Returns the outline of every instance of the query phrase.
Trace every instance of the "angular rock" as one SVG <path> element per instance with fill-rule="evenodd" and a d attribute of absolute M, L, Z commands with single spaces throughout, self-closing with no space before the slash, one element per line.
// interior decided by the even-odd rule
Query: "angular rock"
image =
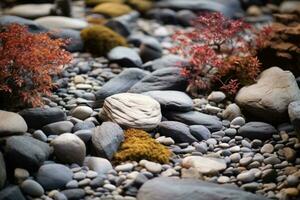
<path fill-rule="evenodd" d="M 226 163 L 224 159 L 215 158 L 196 156 L 187 156 L 189 157 L 185 157 L 182 162 L 182 166 L 185 168 L 195 168 L 199 173 L 207 175 L 212 175 L 216 174 L 220 171 L 222 171 L 226 169 Z"/>
<path fill-rule="evenodd" d="M 37 129 L 41 128 L 45 125 L 56 122 L 66 120 L 66 114 L 61 109 L 57 107 L 52 107 L 54 108 L 31 108 L 23 110 L 19 113 L 25 120 L 29 128 Z"/>
<path fill-rule="evenodd" d="M 136 51 L 130 48 L 126 47 L 119 46 L 114 48 L 109 52 L 107 56 L 110 61 L 118 63 L 120 66 L 125 67 L 141 67 L 143 63 L 140 57 Z"/>
<path fill-rule="evenodd" d="M 28 128 L 26 123 L 24 119 L 19 114 L 11 112 L 0 110 L 0 136 L 5 136 L 22 134 L 26 132 Z"/>
<path fill-rule="evenodd" d="M 96 97 L 96 99 L 101 101 L 110 96 L 119 93 L 126 92 L 135 84 L 147 75 L 149 74 L 148 72 L 137 68 L 127 68 L 129 69 L 124 69 L 119 75 L 111 79 L 101 87 L 102 88 L 95 93 Z"/>
<path fill-rule="evenodd" d="M 94 171 L 98 173 L 99 175 L 103 174 L 107 174 L 109 171 L 113 169 L 112 165 L 111 164 L 107 159 L 96 157 L 86 157 L 85 161 L 85 165 L 89 167 L 89 169 Z"/>
<path fill-rule="evenodd" d="M 118 124 L 123 127 L 129 128 L 135 128 L 147 130 L 153 129 L 157 127 L 160 122 L 162 117 L 161 112 L 160 105 L 157 101 L 150 97 L 145 95 L 129 93 L 120 93 L 106 98 L 102 110 L 99 114 L 101 119 L 108 121 L 112 121 Z"/>
<path fill-rule="evenodd" d="M 166 68 L 157 70 L 146 76 L 140 81 L 130 88 L 129 92 L 137 93 L 141 93 L 156 90 L 177 90 L 182 91 L 186 89 L 187 83 L 187 79 L 181 75 L 181 69 L 177 67 L 170 67 Z"/>
<path fill-rule="evenodd" d="M 71 170 L 65 166 L 60 164 L 48 164 L 41 166 L 37 173 L 36 179 L 38 183 L 40 183 L 46 191 L 63 188 L 68 182 L 72 180 L 73 174 Z"/>
<path fill-rule="evenodd" d="M 0 200 L 26 200 L 21 191 L 19 187 L 17 186 L 9 186 L 0 191 Z"/>
<path fill-rule="evenodd" d="M 56 122 L 46 125 L 42 128 L 43 132 L 47 135 L 59 135 L 65 133 L 69 133 L 71 132 L 73 127 L 74 127 L 73 123 L 69 121 L 58 121 L 60 122 Z"/>
<path fill-rule="evenodd" d="M 211 131 L 210 133 L 209 129 L 202 125 L 193 125 L 189 127 L 190 129 L 191 134 L 198 140 L 200 141 L 209 139 L 211 136 Z"/>
<path fill-rule="evenodd" d="M 178 91 L 164 90 L 166 91 L 152 91 L 146 92 L 141 94 L 146 95 L 147 95 L 151 97 L 160 103 L 161 107 L 163 110 L 182 111 L 191 111 L 193 108 L 193 102 L 192 100 L 186 93 Z"/>
<path fill-rule="evenodd" d="M 49 15 L 52 7 L 53 7 L 53 4 L 49 4 L 47 3 L 45 4 L 25 4 L 17 5 L 11 8 L 7 9 L 4 10 L 4 13 L 8 15 L 13 15 L 26 18 L 30 18 L 32 19 Z"/>
<path fill-rule="evenodd" d="M 250 139 L 255 139 L 266 140 L 272 138 L 272 135 L 277 133 L 277 130 L 271 125 L 266 123 L 260 122 L 251 122 L 247 123 L 238 130 L 238 134 L 244 137 L 246 137 Z"/>
<path fill-rule="evenodd" d="M 300 100 L 300 91 L 297 84 L 295 78 L 292 73 L 288 71 L 284 71 L 277 67 L 272 67 L 262 72 L 260 76 L 257 81 L 257 83 L 246 87 L 243 87 L 238 93 L 235 100 L 238 105 L 243 109 L 244 109 L 250 114 L 259 119 L 263 120 L 267 122 L 280 122 L 286 120 L 288 116 L 288 106 L 291 102 L 295 101 Z"/>
<path fill-rule="evenodd" d="M 88 23 L 85 21 L 78 19 L 60 16 L 45 16 L 47 17 L 42 17 L 35 20 L 33 21 L 35 22 L 39 25 L 43 26 L 49 29 L 58 29 L 62 28 L 67 29 L 75 29 L 80 30 L 88 26 Z"/>
<path fill-rule="evenodd" d="M 169 112 L 165 114 L 165 117 L 169 120 L 178 121 L 188 125 L 202 125 L 206 127 L 211 131 L 213 132 L 218 131 L 222 129 L 222 122 L 215 116 L 210 115 L 198 112 L 199 111 L 191 111 L 189 112 L 183 112 L 185 113 L 179 112 Z"/>
<path fill-rule="evenodd" d="M 73 134 L 69 133 L 65 133 L 56 137 L 56 138 L 52 140 L 51 145 L 53 146 L 54 150 L 54 154 L 58 160 L 59 161 L 63 163 L 70 164 L 76 163 L 77 164 L 82 165 L 85 158 L 86 152 L 86 147 L 83 141 L 77 136 Z"/>
<path fill-rule="evenodd" d="M 124 135 L 123 131 L 119 125 L 115 123 L 111 122 L 103 122 L 102 125 L 95 128 L 92 137 L 92 143 L 95 155 L 106 158 L 111 159 L 117 151 L 120 145 L 123 141 L 124 139 Z"/>
<path fill-rule="evenodd" d="M 5 152 L 6 161 L 12 165 L 10 166 L 24 168 L 28 170 L 35 170 L 46 160 L 47 160 L 50 154 L 50 148 L 48 144 L 40 141 L 31 137 L 25 136 L 11 136 L 13 137 L 9 137 L 6 141 Z"/>
<path fill-rule="evenodd" d="M 0 191 L 4 185 L 6 181 L 7 176 L 6 169 L 5 161 L 4 160 L 3 155 L 0 151 Z"/>
<path fill-rule="evenodd" d="M 172 121 L 164 121 L 160 123 L 158 127 L 158 131 L 161 135 L 169 137 L 171 137 L 175 142 L 180 143 L 184 143 L 189 142 L 187 143 L 192 143 L 197 141 L 197 139 L 191 134 L 188 126 L 180 122 Z"/>
<path fill-rule="evenodd" d="M 179 200 L 185 199 L 192 200 L 222 200 L 226 199 L 235 200 L 267 200 L 267 198 L 250 193 L 242 190 L 236 187 L 230 187 L 212 183 L 208 182 L 201 181 L 196 179 L 180 179 L 167 177 L 159 177 L 146 182 L 140 189 L 137 196 L 137 200 L 168 200 L 166 199 Z"/>

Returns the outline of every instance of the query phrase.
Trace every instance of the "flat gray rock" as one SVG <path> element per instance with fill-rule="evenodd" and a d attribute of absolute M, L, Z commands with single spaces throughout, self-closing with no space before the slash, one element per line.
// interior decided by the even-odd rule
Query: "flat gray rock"
<path fill-rule="evenodd" d="M 268 200 L 264 197 L 260 196 L 241 190 L 236 187 L 231 186 L 227 186 L 206 182 L 194 179 L 183 179 L 160 177 L 161 178 L 156 178 L 146 182 L 140 189 L 137 196 L 137 200 L 180 200 L 184 199 L 191 200 L 222 200 L 226 199 L 235 200 Z"/>
<path fill-rule="evenodd" d="M 130 88 L 129 92 L 137 93 L 141 93 L 150 91 L 159 90 L 175 90 L 184 91 L 186 88 L 187 84 L 187 80 L 181 73 L 181 69 L 177 67 L 170 67 L 166 68 L 157 70 L 146 76 L 140 81 Z"/>
<path fill-rule="evenodd" d="M 46 17 L 41 17 L 33 21 L 36 23 L 39 25 L 40 25 L 49 29 L 61 29 L 59 28 L 67 29 L 71 29 L 80 30 L 87 27 L 88 25 L 88 23 L 86 21 L 78 19 L 60 16 L 44 16 Z"/>
<path fill-rule="evenodd" d="M 46 3 L 44 4 L 22 4 L 11 7 L 13 8 L 6 9 L 4 10 L 4 14 L 11 15 L 13 15 L 21 17 L 34 19 L 35 18 L 46 16 L 50 14 L 51 8 L 55 5 Z"/>
<path fill-rule="evenodd" d="M 106 159 L 98 157 L 86 157 L 84 162 L 86 166 L 88 166 L 90 170 L 92 170 L 96 172 L 100 175 L 107 174 L 110 170 L 114 169 L 113 168 L 110 162 Z"/>
<path fill-rule="evenodd" d="M 64 133 L 68 133 L 72 132 L 72 130 L 74 126 L 72 122 L 68 121 L 58 121 L 60 122 L 55 122 L 44 126 L 42 129 L 46 135 L 59 135 Z"/>
<path fill-rule="evenodd" d="M 110 61 L 118 63 L 120 66 L 125 67 L 141 67 L 143 63 L 139 55 L 136 51 L 131 48 L 119 46 L 114 48 L 108 52 L 107 56 Z"/>
<path fill-rule="evenodd" d="M 188 125 L 202 125 L 208 128 L 212 132 L 221 130 L 222 128 L 222 122 L 215 116 L 210 115 L 198 112 L 199 111 L 191 111 L 187 112 L 168 112 L 163 115 L 169 120 L 176 121 L 178 121 Z"/>
<path fill-rule="evenodd" d="M 157 71 L 155 70 L 171 67 L 180 67 L 182 63 L 187 62 L 186 60 L 181 57 L 176 55 L 171 54 L 169 55 L 164 56 L 161 58 L 157 59 L 153 61 L 151 67 L 151 71 Z"/>
<path fill-rule="evenodd" d="M 124 134 L 122 129 L 118 124 L 111 122 L 104 122 L 99 126 L 95 128 L 92 137 L 92 142 L 93 148 L 95 155 L 106 158 L 111 159 L 112 159 L 114 155 L 117 151 L 121 143 L 123 142 L 124 138 Z"/>
<path fill-rule="evenodd" d="M 277 130 L 271 125 L 266 123 L 260 122 L 251 122 L 247 123 L 238 130 L 238 134 L 244 137 L 246 137 L 250 139 L 255 139 L 266 140 L 272 138 L 272 135 L 277 133 Z"/>
<path fill-rule="evenodd" d="M 178 91 L 164 90 L 166 91 L 151 91 L 143 93 L 141 94 L 147 95 L 158 101 L 160 103 L 162 110 L 181 111 L 189 111 L 193 110 L 193 102 L 192 100 L 186 93 Z"/>

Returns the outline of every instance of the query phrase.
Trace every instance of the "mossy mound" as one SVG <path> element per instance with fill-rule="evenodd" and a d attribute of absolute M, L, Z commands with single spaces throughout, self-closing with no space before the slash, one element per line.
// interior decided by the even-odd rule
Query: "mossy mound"
<path fill-rule="evenodd" d="M 100 25 L 96 25 L 83 29 L 81 32 L 81 37 L 84 43 L 84 46 L 86 50 L 95 55 L 100 56 L 104 56 L 112 49 L 117 46 L 127 46 L 125 38 L 124 38 L 120 35 L 112 30 L 104 26 Z"/>
<path fill-rule="evenodd" d="M 133 8 L 137 10 L 142 13 L 146 13 L 148 11 L 152 8 L 153 4 L 150 0 L 128 0 L 127 3 L 129 5 Z"/>
<path fill-rule="evenodd" d="M 127 14 L 133 11 L 132 10 L 129 6 L 128 6 L 124 4 L 116 3 L 104 3 L 97 5 L 92 11 L 92 12 L 104 15 L 110 17 L 116 17 Z"/>
<path fill-rule="evenodd" d="M 164 146 L 159 143 L 154 139 L 146 132 L 142 130 L 134 129 L 129 129 L 125 131 L 125 140 L 122 144 L 118 152 L 115 154 L 114 159 L 117 162 L 122 162 L 130 160 L 133 161 L 139 161 L 143 159 L 144 159 L 155 162 L 164 163 L 169 163 L 171 152 L 168 148 Z"/>
<path fill-rule="evenodd" d="M 124 3 L 124 0 L 85 0 L 85 4 L 88 6 L 95 6 L 102 3 Z"/>

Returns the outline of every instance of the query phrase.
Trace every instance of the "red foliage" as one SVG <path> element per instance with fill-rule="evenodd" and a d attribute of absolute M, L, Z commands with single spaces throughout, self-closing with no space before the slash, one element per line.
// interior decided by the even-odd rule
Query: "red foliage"
<path fill-rule="evenodd" d="M 48 95 L 51 91 L 53 85 L 51 76 L 59 73 L 61 69 L 61 66 L 70 62 L 72 58 L 70 53 L 62 49 L 66 41 L 59 39 L 51 39 L 47 33 L 34 34 L 29 32 L 26 27 L 16 24 L 11 24 L 4 28 L 0 33 L 0 93 L 2 94 L 2 98 L 7 98 L 14 101 L 18 101 L 19 103 L 37 106 L 42 104 L 41 95 Z"/>
<path fill-rule="evenodd" d="M 171 51 L 189 59 L 189 65 L 183 67 L 183 75 L 187 76 L 190 82 L 188 89 L 198 89 L 202 90 L 211 89 L 212 85 L 219 87 L 226 92 L 233 95 L 237 92 L 240 87 L 254 82 L 260 71 L 260 64 L 255 56 L 257 47 L 262 46 L 264 39 L 270 34 L 270 29 L 266 28 L 261 31 L 258 31 L 246 23 L 241 20 L 231 20 L 218 13 L 205 13 L 197 18 L 194 22 L 193 30 L 176 32 L 173 37 L 177 44 Z"/>

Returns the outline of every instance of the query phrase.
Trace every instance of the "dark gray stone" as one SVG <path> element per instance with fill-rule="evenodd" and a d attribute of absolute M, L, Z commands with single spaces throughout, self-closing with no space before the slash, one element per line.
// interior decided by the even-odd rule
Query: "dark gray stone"
<path fill-rule="evenodd" d="M 65 166 L 60 164 L 47 164 L 42 166 L 41 166 L 37 174 L 37 182 L 41 184 L 45 190 L 49 191 L 50 190 L 63 188 L 68 182 L 72 180 L 73 174 L 71 170 Z"/>
<path fill-rule="evenodd" d="M 42 128 L 43 132 L 47 135 L 59 135 L 64 133 L 68 133 L 72 132 L 73 126 L 74 126 L 72 122 L 68 121 L 61 121 L 57 122 L 46 125 Z"/>
<path fill-rule="evenodd" d="M 180 67 L 181 65 L 182 64 L 186 62 L 186 60 L 182 58 L 181 57 L 176 55 L 171 54 L 169 55 L 164 56 L 161 58 L 157 59 L 152 62 L 151 71 L 156 71 L 156 70 L 165 68 L 170 67 Z"/>
<path fill-rule="evenodd" d="M 78 130 L 80 131 L 76 131 L 74 134 L 76 135 L 86 144 L 90 142 L 92 137 L 93 131 L 91 130 Z"/>
<path fill-rule="evenodd" d="M 84 122 L 79 122 L 75 124 L 72 130 L 72 132 L 75 132 L 81 130 L 87 130 L 95 128 L 95 124 L 93 122 L 89 121 L 82 121 Z"/>
<path fill-rule="evenodd" d="M 209 129 L 202 125 L 193 125 L 189 127 L 190 129 L 191 134 L 198 140 L 200 141 L 202 140 L 206 140 L 210 138 L 211 136 L 211 131 L 210 133 Z"/>
<path fill-rule="evenodd" d="M 135 84 L 147 75 L 149 74 L 148 72 L 137 68 L 128 68 L 130 69 L 126 69 L 120 73 L 120 74 L 103 85 L 100 90 L 97 91 L 95 95 L 97 100 L 103 100 L 107 97 L 118 93 L 126 92 Z"/>
<path fill-rule="evenodd" d="M 290 120 L 296 131 L 299 137 L 300 135 L 300 101 L 297 101 L 290 103 L 288 107 L 288 112 Z"/>
<path fill-rule="evenodd" d="M 45 125 L 56 122 L 66 120 L 66 114 L 60 108 L 56 107 L 52 108 L 32 108 L 23 110 L 19 113 L 25 120 L 29 128 L 37 129 L 41 128 Z"/>
<path fill-rule="evenodd" d="M 186 142 L 190 143 L 197 142 L 197 139 L 193 136 L 191 134 L 189 130 L 188 126 L 180 122 L 172 121 L 163 121 L 165 122 L 161 122 L 158 127 L 158 131 L 161 135 L 169 137 L 171 137 L 175 142 L 180 143 L 186 143 Z"/>
<path fill-rule="evenodd" d="M 111 122 L 105 122 L 100 126 L 96 127 L 92 136 L 92 142 L 94 153 L 97 156 L 103 157 L 105 158 L 112 159 L 113 156 L 117 151 L 121 143 L 124 139 L 124 134 L 122 129 L 118 124 Z"/>
<path fill-rule="evenodd" d="M 183 179 L 159 177 L 146 182 L 140 189 L 137 196 L 137 200 L 180 200 L 184 199 L 193 200 L 222 200 L 226 199 L 235 200 L 268 200 L 264 197 L 260 196 L 250 193 L 244 191 L 236 187 L 232 186 L 226 186 L 198 180 L 194 179 Z"/>
<path fill-rule="evenodd" d="M 34 197 L 39 197 L 43 195 L 44 194 L 44 190 L 40 184 L 33 180 L 28 179 L 23 182 L 22 181 L 21 188 L 24 193 Z"/>
<path fill-rule="evenodd" d="M 182 91 L 186 89 L 187 83 L 187 79 L 181 75 L 181 69 L 176 67 L 168 67 L 170 68 L 166 68 L 158 70 L 157 70 L 146 76 L 140 81 L 136 83 L 133 87 L 130 88 L 129 92 L 137 93 L 141 93 L 156 90 L 178 90 Z"/>
<path fill-rule="evenodd" d="M 247 123 L 239 129 L 238 134 L 244 137 L 246 137 L 250 139 L 255 139 L 266 140 L 272 138 L 272 135 L 277 133 L 277 130 L 271 125 L 266 123 L 260 122 L 251 122 Z"/>
<path fill-rule="evenodd" d="M 186 113 L 178 112 L 169 112 L 165 114 L 165 117 L 169 120 L 178 121 L 188 125 L 202 125 L 208 128 L 212 132 L 221 130 L 222 128 L 222 122 L 215 116 L 210 115 L 198 112 L 199 111 L 192 111 L 188 112 L 184 112 Z"/>
<path fill-rule="evenodd" d="M 66 190 L 62 190 L 64 191 L 60 192 L 66 196 L 68 200 L 78 200 L 82 199 L 85 195 L 85 190 L 83 189 L 68 189 Z"/>
<path fill-rule="evenodd" d="M 119 64 L 120 66 L 125 67 L 141 67 L 143 63 L 139 55 L 134 49 L 126 47 L 119 46 L 112 49 L 107 55 L 108 59 L 112 62 L 115 62 Z"/>
<path fill-rule="evenodd" d="M 154 9 L 150 10 L 147 14 L 147 17 L 154 19 L 162 23 L 167 24 L 178 24 L 177 18 L 176 16 L 176 12 L 173 10 L 166 8 L 164 9 Z"/>
<path fill-rule="evenodd" d="M 6 169 L 5 160 L 4 160 L 2 152 L 0 152 L 0 190 L 2 189 L 6 181 L 7 176 L 6 171 Z"/>
<path fill-rule="evenodd" d="M 6 161 L 11 165 L 14 167 L 24 168 L 28 170 L 35 170 L 46 160 L 47 160 L 50 154 L 50 148 L 48 144 L 40 141 L 31 137 L 25 136 L 12 136 L 7 139 L 5 149 L 5 153 Z"/>
<path fill-rule="evenodd" d="M 17 186 L 9 186 L 0 191 L 0 200 L 26 200 L 21 191 L 19 187 Z"/>
<path fill-rule="evenodd" d="M 185 93 L 184 92 L 176 91 L 164 90 L 166 91 L 151 91 L 144 93 L 143 94 L 151 97 L 159 102 L 163 110 L 182 111 L 189 111 L 193 110 L 193 102 L 191 98 Z"/>
<path fill-rule="evenodd" d="M 177 13 L 176 18 L 177 16 L 178 23 L 184 26 L 188 26 L 192 25 L 193 19 L 194 21 L 197 17 L 197 15 L 193 12 L 190 10 L 182 10 L 178 12 Z"/>
<path fill-rule="evenodd" d="M 162 55 L 162 48 L 159 42 L 155 39 L 151 37 L 148 37 L 144 38 L 140 46 L 140 55 L 144 63 L 150 61 L 160 58 Z"/>
<path fill-rule="evenodd" d="M 168 8 L 177 10 L 181 10 L 185 9 L 199 12 L 200 11 L 209 11 L 220 12 L 224 14 L 225 16 L 230 17 L 234 17 L 238 14 L 243 12 L 242 8 L 241 10 L 240 4 L 238 0 L 164 0 L 166 1 L 162 1 L 157 4 L 157 7 L 164 8 Z"/>
<path fill-rule="evenodd" d="M 65 48 L 66 48 L 67 51 L 72 52 L 82 52 L 84 48 L 83 42 L 80 35 L 80 31 L 75 30 L 71 29 L 60 29 L 51 32 L 51 36 L 54 38 L 58 38 L 65 39 L 69 40 Z"/>

